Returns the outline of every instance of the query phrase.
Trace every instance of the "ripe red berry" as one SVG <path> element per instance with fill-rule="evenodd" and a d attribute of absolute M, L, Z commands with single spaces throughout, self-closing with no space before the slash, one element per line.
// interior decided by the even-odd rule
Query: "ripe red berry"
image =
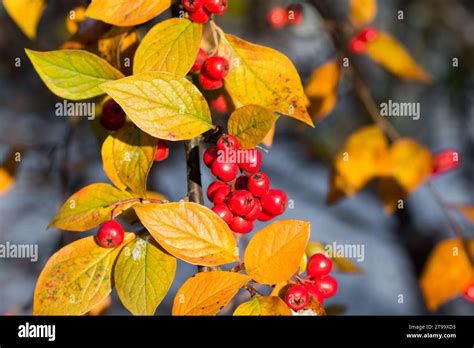
<path fill-rule="evenodd" d="M 162 161 L 168 158 L 169 154 L 169 149 L 166 143 L 166 141 L 160 139 L 158 142 L 157 149 L 155 154 L 154 161 L 158 161 L 156 162 Z"/>
<path fill-rule="evenodd" d="M 217 144 L 217 149 L 220 150 L 224 151 L 233 150 L 235 151 L 239 149 L 239 143 L 236 137 L 230 134 L 224 134 L 218 139 Z"/>
<path fill-rule="evenodd" d="M 211 100 L 210 103 L 211 107 L 213 108 L 215 112 L 221 114 L 225 114 L 229 112 L 229 107 L 228 102 L 225 96 L 221 94 L 216 97 L 216 98 Z"/>
<path fill-rule="evenodd" d="M 238 233 L 244 234 L 248 233 L 252 231 L 254 226 L 254 222 L 246 219 L 240 216 L 234 216 L 229 226 L 233 232 Z"/>
<path fill-rule="evenodd" d="M 366 42 L 362 40 L 362 39 L 358 37 L 355 37 L 351 39 L 349 43 L 349 49 L 351 53 L 356 54 L 362 54 L 365 52 L 366 48 Z"/>
<path fill-rule="evenodd" d="M 202 73 L 204 73 L 209 78 L 215 80 L 223 80 L 227 75 L 230 69 L 229 61 L 225 58 L 220 56 L 214 56 L 207 59 L 204 64 Z"/>
<path fill-rule="evenodd" d="M 310 296 L 317 300 L 317 302 L 321 305 L 325 304 L 324 303 L 324 297 L 323 295 L 314 285 L 310 284 L 306 284 L 304 285 Z"/>
<path fill-rule="evenodd" d="M 288 23 L 292 25 L 298 25 L 301 23 L 303 19 L 303 15 L 302 6 L 298 4 L 294 5 L 291 5 L 287 7 L 287 9 Z"/>
<path fill-rule="evenodd" d="M 287 24 L 288 18 L 287 12 L 284 8 L 280 7 L 273 7 L 268 13 L 267 19 L 269 23 L 273 28 L 278 29 L 282 28 L 283 27 Z"/>
<path fill-rule="evenodd" d="M 308 276 L 312 278 L 319 277 L 327 275 L 331 272 L 332 268 L 332 261 L 322 253 L 318 253 L 313 255 L 312 255 L 308 262 L 307 268 L 307 272 Z"/>
<path fill-rule="evenodd" d="M 181 0 L 181 3 L 186 10 L 192 12 L 193 12 L 203 7 L 206 1 L 207 0 Z"/>
<path fill-rule="evenodd" d="M 262 209 L 262 211 L 259 216 L 258 219 L 260 221 L 265 222 L 270 220 L 276 217 L 276 215 L 269 214 Z"/>
<path fill-rule="evenodd" d="M 113 248 L 119 246 L 122 242 L 124 238 L 124 232 L 123 228 L 120 223 L 114 220 L 109 220 L 101 225 L 98 231 L 97 236 L 97 241 L 99 245 L 105 248 Z"/>
<path fill-rule="evenodd" d="M 203 156 L 203 160 L 206 166 L 210 168 L 211 167 L 213 162 L 217 159 L 218 155 L 218 151 L 216 146 L 212 146 L 214 147 L 207 148 L 204 153 Z"/>
<path fill-rule="evenodd" d="M 261 197 L 267 194 L 268 194 L 270 187 L 270 181 L 269 177 L 265 174 L 260 172 L 253 174 L 248 178 L 248 188 L 251 193 L 255 196 L 257 197 Z"/>
<path fill-rule="evenodd" d="M 229 209 L 226 204 L 222 203 L 215 206 L 211 209 L 213 211 L 228 225 L 232 222 L 233 216 L 232 212 Z"/>
<path fill-rule="evenodd" d="M 285 300 L 288 306 L 292 309 L 296 311 L 303 309 L 308 303 L 309 301 L 309 295 L 307 290 L 304 285 L 293 285 L 287 292 L 285 298 Z"/>
<path fill-rule="evenodd" d="M 283 213 L 286 209 L 288 202 L 287 196 L 284 191 L 276 189 L 269 189 L 269 193 L 260 198 L 260 201 L 262 205 L 263 210 L 267 213 L 274 215 L 279 215 Z"/>
<path fill-rule="evenodd" d="M 474 282 L 470 284 L 465 291 L 464 296 L 465 299 L 471 302 L 474 302 Z"/>
<path fill-rule="evenodd" d="M 231 192 L 231 187 L 228 185 L 227 185 L 217 189 L 217 190 L 213 196 L 213 198 L 212 202 L 216 205 L 224 203 L 226 203 Z"/>
<path fill-rule="evenodd" d="M 208 187 L 207 192 L 207 196 L 210 201 L 214 201 L 214 197 L 218 189 L 225 186 L 229 186 L 227 184 L 221 181 L 213 181 Z"/>
<path fill-rule="evenodd" d="M 221 88 L 223 85 L 223 80 L 215 80 L 210 78 L 206 75 L 202 73 L 200 73 L 199 76 L 199 80 L 201 87 L 207 90 L 213 90 Z"/>
<path fill-rule="evenodd" d="M 448 149 L 435 153 L 433 156 L 433 165 L 432 176 L 435 177 L 456 169 L 460 164 L 460 157 L 458 152 L 454 149 Z"/>
<path fill-rule="evenodd" d="M 363 42 L 370 42 L 374 41 L 377 37 L 379 33 L 377 29 L 373 27 L 367 27 L 363 29 L 358 36 Z"/>
<path fill-rule="evenodd" d="M 336 293 L 338 288 L 338 284 L 336 279 L 334 277 L 330 276 L 324 276 L 322 277 L 315 278 L 313 285 L 317 288 L 316 289 L 325 297 L 323 298 L 328 298 L 334 296 Z"/>
<path fill-rule="evenodd" d="M 193 22 L 200 23 L 204 23 L 208 22 L 211 17 L 211 14 L 203 7 L 202 7 L 192 12 L 189 12 L 189 17 Z"/>
<path fill-rule="evenodd" d="M 234 214 L 242 216 L 246 216 L 254 207 L 255 203 L 255 199 L 253 195 L 249 191 L 245 190 L 237 190 L 229 197 L 228 204 L 229 208 Z"/>
<path fill-rule="evenodd" d="M 105 129 L 112 131 L 120 129 L 124 124 L 126 120 L 126 114 L 118 103 L 112 99 L 108 99 L 104 104 L 102 110 L 102 114 L 100 120 L 101 123 Z"/>
<path fill-rule="evenodd" d="M 239 166 L 241 169 L 251 173 L 255 173 L 259 171 L 262 161 L 262 156 L 260 152 L 258 150 L 254 149 L 247 149 L 249 150 L 244 150 L 240 151 L 239 156 Z"/>
<path fill-rule="evenodd" d="M 227 10 L 228 6 L 228 0 L 206 0 L 205 6 L 207 10 L 214 14 L 218 15 L 222 14 Z"/>
<path fill-rule="evenodd" d="M 252 221 L 253 221 L 257 220 L 262 212 L 262 208 L 260 203 L 258 199 L 255 199 L 254 202 L 254 206 L 251 211 L 247 214 L 245 216 L 246 219 Z"/>
<path fill-rule="evenodd" d="M 221 162 L 219 160 L 215 160 L 211 166 L 211 170 L 214 176 L 225 182 L 227 182 L 231 181 L 235 179 L 238 173 L 238 168 L 237 164 L 233 163 L 229 163 Z"/>
<path fill-rule="evenodd" d="M 197 72 L 201 70 L 205 61 L 206 61 L 208 57 L 206 53 L 203 49 L 200 48 L 198 52 L 198 54 L 193 65 L 190 70 L 192 72 Z"/>

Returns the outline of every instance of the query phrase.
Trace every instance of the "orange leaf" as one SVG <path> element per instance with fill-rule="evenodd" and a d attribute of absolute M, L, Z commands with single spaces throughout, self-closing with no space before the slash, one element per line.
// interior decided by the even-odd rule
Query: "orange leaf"
<path fill-rule="evenodd" d="M 30 39 L 36 39 L 37 27 L 43 12 L 46 6 L 46 0 L 3 0 L 3 4 L 7 12 L 24 34 Z"/>
<path fill-rule="evenodd" d="M 377 0 L 350 0 L 349 15 L 351 21 L 354 25 L 359 26 L 372 22 L 377 13 Z"/>
<path fill-rule="evenodd" d="M 11 189 L 15 183 L 15 177 L 19 161 L 21 160 L 21 149 L 15 149 L 10 152 L 7 157 L 4 161 L 0 166 L 0 195 L 3 195 Z"/>

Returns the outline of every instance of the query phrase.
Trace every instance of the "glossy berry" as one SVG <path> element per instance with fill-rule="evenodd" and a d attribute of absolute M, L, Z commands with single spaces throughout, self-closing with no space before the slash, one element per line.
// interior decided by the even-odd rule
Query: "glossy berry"
<path fill-rule="evenodd" d="M 229 225 L 229 226 L 233 232 L 237 233 L 244 234 L 248 233 L 252 231 L 254 226 L 254 222 L 246 219 L 240 216 L 234 216 L 231 221 Z"/>
<path fill-rule="evenodd" d="M 236 151 L 239 147 L 239 143 L 236 137 L 230 134 L 224 134 L 218 139 L 217 144 L 217 149 L 223 151 L 232 150 Z"/>
<path fill-rule="evenodd" d="M 214 56 L 209 58 L 204 62 L 202 74 L 206 74 L 208 78 L 215 80 L 223 80 L 227 75 L 230 69 L 230 66 L 228 61 L 226 58 L 218 56 Z"/>
<path fill-rule="evenodd" d="M 303 309 L 309 302 L 309 295 L 307 290 L 304 285 L 293 285 L 287 292 L 285 298 L 286 304 L 292 309 L 296 311 Z"/>
<path fill-rule="evenodd" d="M 214 176 L 225 182 L 227 182 L 231 181 L 235 179 L 238 173 L 238 168 L 237 164 L 233 163 L 229 163 L 221 162 L 219 160 L 215 160 L 211 167 L 211 170 Z"/>
<path fill-rule="evenodd" d="M 228 0 L 206 0 L 205 2 L 205 6 L 208 11 L 214 14 L 218 15 L 222 14 L 227 10 L 228 6 Z"/>
<path fill-rule="evenodd" d="M 218 151 L 216 146 L 212 146 L 214 147 L 207 148 L 204 153 L 203 156 L 203 160 L 206 166 L 210 168 L 215 160 L 217 159 L 218 155 Z"/>
<path fill-rule="evenodd" d="M 109 220 L 101 225 L 98 231 L 97 236 L 97 241 L 99 245 L 105 248 L 113 248 L 119 246 L 123 242 L 124 236 L 124 230 L 120 223 L 114 220 Z"/>
<path fill-rule="evenodd" d="M 438 176 L 444 174 L 457 168 L 460 164 L 460 157 L 458 152 L 454 149 L 447 149 L 436 153 L 433 156 L 433 165 L 432 176 Z"/>
<path fill-rule="evenodd" d="M 331 272 L 332 268 L 332 261 L 322 253 L 319 253 L 312 255 L 308 262 L 307 268 L 307 272 L 308 276 L 313 278 L 327 275 Z"/>
<path fill-rule="evenodd" d="M 237 178 L 234 186 L 235 188 L 235 190 L 248 190 L 248 175 L 246 174 L 244 174 Z"/>
<path fill-rule="evenodd" d="M 181 0 L 181 3 L 186 10 L 192 12 L 193 12 L 201 8 L 205 5 L 206 1 L 207 0 Z"/>
<path fill-rule="evenodd" d="M 259 216 L 258 219 L 260 221 L 265 222 L 270 220 L 276 217 L 276 215 L 269 214 L 262 209 L 262 211 Z"/>
<path fill-rule="evenodd" d="M 317 302 L 321 305 L 325 304 L 324 303 L 324 297 L 323 295 L 314 285 L 310 284 L 306 284 L 304 285 L 310 296 L 311 297 L 317 300 Z"/>
<path fill-rule="evenodd" d="M 287 12 L 284 8 L 280 7 L 275 7 L 268 12 L 267 20 L 272 27 L 276 29 L 279 29 L 283 27 L 287 24 L 288 18 Z"/>
<path fill-rule="evenodd" d="M 260 216 L 262 212 L 262 208 L 260 203 L 258 199 L 255 199 L 254 202 L 254 206 L 250 212 L 245 215 L 245 218 L 248 220 L 254 221 L 258 219 Z"/>
<path fill-rule="evenodd" d="M 363 54 L 366 50 L 366 42 L 362 40 L 362 39 L 358 37 L 355 37 L 351 39 L 349 43 L 349 49 L 351 53 L 356 54 Z"/>
<path fill-rule="evenodd" d="M 160 139 L 158 142 L 157 149 L 155 153 L 154 161 L 158 161 L 156 162 L 162 161 L 168 158 L 169 154 L 169 149 L 166 143 L 166 141 Z"/>
<path fill-rule="evenodd" d="M 366 42 L 370 42 L 374 41 L 377 37 L 379 33 L 377 29 L 372 27 L 367 27 L 363 29 L 358 36 L 362 41 Z"/>
<path fill-rule="evenodd" d="M 213 198 L 212 202 L 216 205 L 224 203 L 226 203 L 231 192 L 231 187 L 228 185 L 227 185 L 217 189 L 217 190 L 213 196 Z"/>
<path fill-rule="evenodd" d="M 241 169 L 246 171 L 250 173 L 255 173 L 259 171 L 262 161 L 262 156 L 260 152 L 258 150 L 254 149 L 247 149 L 249 150 L 244 150 L 240 151 L 239 156 L 239 166 Z"/>
<path fill-rule="evenodd" d="M 190 70 L 192 72 L 197 72 L 201 70 L 205 61 L 206 61 L 208 57 L 206 53 L 203 49 L 200 48 L 198 52 L 198 54 L 193 65 Z"/>
<path fill-rule="evenodd" d="M 101 123 L 105 129 L 112 131 L 120 129 L 124 124 L 126 120 L 126 114 L 117 102 L 113 99 L 109 99 L 104 103 L 100 120 Z"/>
<path fill-rule="evenodd" d="M 200 75 L 199 73 L 199 81 L 202 88 L 208 90 L 213 90 L 221 88 L 223 85 L 223 80 L 215 80 L 210 78 L 205 74 L 201 73 Z"/>
<path fill-rule="evenodd" d="M 210 101 L 210 104 L 216 113 L 223 114 L 225 114 L 229 112 L 229 107 L 228 102 L 225 96 L 221 94 L 220 95 Z"/>
<path fill-rule="evenodd" d="M 253 195 L 249 191 L 245 190 L 237 190 L 229 197 L 228 204 L 230 211 L 235 214 L 242 216 L 246 216 L 254 207 L 255 203 L 255 199 Z"/>
<path fill-rule="evenodd" d="M 292 25 L 298 25 L 302 22 L 303 18 L 303 15 L 302 6 L 297 4 L 295 5 L 291 5 L 287 7 L 287 9 L 288 23 Z"/>
<path fill-rule="evenodd" d="M 316 289 L 325 297 L 323 298 L 328 298 L 334 296 L 336 293 L 338 288 L 338 284 L 336 279 L 334 277 L 330 276 L 324 276 L 322 277 L 315 278 L 313 285 L 317 288 Z"/>
<path fill-rule="evenodd" d="M 260 200 L 263 210 L 267 213 L 274 215 L 279 215 L 283 213 L 286 209 L 288 202 L 287 196 L 284 191 L 276 189 L 270 189 L 268 194 L 264 195 Z"/>
<path fill-rule="evenodd" d="M 464 296 L 465 299 L 471 302 L 474 302 L 474 282 L 470 284 L 465 291 Z"/>
<path fill-rule="evenodd" d="M 229 209 L 226 204 L 222 203 L 215 206 L 210 210 L 214 211 L 226 224 L 230 224 L 232 222 L 233 216 L 233 215 Z"/>
<path fill-rule="evenodd" d="M 225 186 L 229 186 L 227 184 L 221 181 L 213 181 L 208 187 L 207 192 L 207 196 L 210 201 L 214 201 L 214 197 L 218 189 Z"/>
<path fill-rule="evenodd" d="M 270 180 L 269 178 L 266 174 L 259 172 L 256 173 L 251 175 L 248 179 L 248 188 L 251 193 L 255 196 L 257 197 L 261 197 L 269 193 L 270 185 Z"/>
<path fill-rule="evenodd" d="M 189 17 L 193 22 L 198 23 L 204 23 L 208 22 L 211 17 L 211 14 L 203 7 L 200 8 L 193 12 L 189 12 Z"/>

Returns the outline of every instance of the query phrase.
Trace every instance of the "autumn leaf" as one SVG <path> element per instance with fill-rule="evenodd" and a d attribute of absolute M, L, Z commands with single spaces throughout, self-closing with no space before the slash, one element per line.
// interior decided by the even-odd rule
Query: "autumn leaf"
<path fill-rule="evenodd" d="M 100 20 L 104 22 L 118 26 L 131 26 L 144 23 L 157 16 L 169 8 L 172 4 L 172 0 L 93 0 L 87 9 L 86 14 L 88 17 Z"/>
<path fill-rule="evenodd" d="M 187 280 L 178 291 L 175 297 L 172 310 L 172 315 L 215 315 L 235 296 L 240 288 L 250 281 L 250 277 L 239 273 L 223 271 L 212 271 L 210 272 L 201 272 L 196 274 Z"/>
<path fill-rule="evenodd" d="M 132 121 L 145 132 L 157 138 L 174 141 L 190 139 L 212 128 L 212 122 L 209 108 L 207 102 L 196 86 L 185 78 L 164 72 L 145 72 L 101 85 L 102 89 L 116 101 L 124 110 Z"/>
<path fill-rule="evenodd" d="M 461 214 L 469 223 L 474 224 L 474 207 L 469 205 L 461 204 L 453 204 L 455 205 L 450 205 L 450 208 L 458 210 Z"/>
<path fill-rule="evenodd" d="M 81 50 L 60 50 L 45 52 L 41 52 L 25 49 L 26 53 L 30 59 L 34 67 L 43 81 L 54 94 L 62 98 L 73 100 L 81 100 L 105 94 L 98 86 L 108 81 L 122 78 L 123 74 L 101 58 L 91 53 Z"/>
<path fill-rule="evenodd" d="M 5 159 L 0 165 L 0 195 L 3 195 L 11 189 L 15 183 L 15 177 L 17 170 L 18 164 L 21 157 L 21 151 L 23 150 L 17 149 L 13 149 L 8 155 Z"/>
<path fill-rule="evenodd" d="M 276 130 L 276 124 L 274 124 L 270 130 L 266 135 L 262 141 L 263 144 L 270 148 L 273 144 L 273 142 Z"/>
<path fill-rule="evenodd" d="M 132 194 L 117 189 L 107 184 L 99 183 L 90 185 L 73 194 L 65 203 L 49 225 L 48 228 L 54 227 L 65 230 L 74 231 L 85 231 L 93 228 L 106 221 L 111 219 L 111 215 L 112 211 L 117 205 L 121 201 L 127 200 L 132 198 Z M 132 204 L 127 204 L 127 209 Z"/>
<path fill-rule="evenodd" d="M 46 6 L 46 0 L 3 0 L 3 4 L 7 13 L 14 21 L 24 34 L 30 39 L 36 39 L 37 27 L 43 12 Z"/>
<path fill-rule="evenodd" d="M 227 57 L 231 65 L 229 73 L 225 80 L 225 87 L 236 105 L 240 106 L 252 104 L 264 106 L 273 111 L 299 120 L 311 126 L 314 125 L 306 109 L 307 103 L 300 77 L 292 62 L 284 55 L 274 49 L 250 43 L 235 36 L 221 33 L 221 41 L 219 49 L 219 55 Z"/>
<path fill-rule="evenodd" d="M 135 212 L 144 226 L 161 246 L 174 256 L 189 263 L 207 266 L 216 266 L 238 261 L 238 249 L 231 231 L 225 222 L 209 209 L 197 203 L 179 202 L 180 203 L 156 204 L 146 204 L 135 206 Z"/>
<path fill-rule="evenodd" d="M 132 27 L 113 27 L 107 32 L 101 36 L 97 42 L 98 51 L 100 52 L 101 57 L 114 66 L 131 74 L 132 70 L 131 65 L 125 64 L 127 58 L 132 60 L 139 43 L 139 39 L 138 32 Z"/>
<path fill-rule="evenodd" d="M 391 73 L 404 80 L 413 80 L 426 83 L 431 83 L 432 79 L 431 75 L 418 65 L 405 48 L 400 42 L 389 34 L 384 32 L 379 32 L 375 40 L 366 43 L 366 54 L 373 60 L 381 65 Z"/>
<path fill-rule="evenodd" d="M 107 311 L 110 307 L 112 303 L 112 300 L 110 295 L 106 297 L 85 314 L 85 315 L 90 316 L 101 316 L 105 315 Z"/>
<path fill-rule="evenodd" d="M 134 315 L 153 315 L 171 286 L 176 272 L 176 259 L 160 249 L 159 245 L 147 234 L 138 237 L 133 241 L 123 248 L 117 260 L 114 272 L 114 277 L 115 283 L 119 297 L 124 306 Z"/>
<path fill-rule="evenodd" d="M 323 244 L 316 241 L 310 241 L 306 248 L 306 254 L 308 258 L 315 254 L 320 253 L 325 255 L 330 258 L 333 263 L 333 269 L 336 271 L 346 273 L 358 273 L 362 272 L 361 268 L 351 260 L 345 257 L 337 255 L 337 250 L 333 250 L 333 253 L 328 255 L 325 248 Z"/>
<path fill-rule="evenodd" d="M 256 105 L 248 105 L 238 109 L 231 114 L 228 123 L 228 131 L 237 138 L 241 147 L 245 149 L 254 148 L 260 143 L 271 130 L 278 118 L 277 115 L 266 108 Z"/>
<path fill-rule="evenodd" d="M 168 72 L 183 77 L 187 74 L 193 65 L 200 47 L 202 35 L 202 24 L 196 23 L 188 19 L 180 18 L 172 18 L 156 24 L 144 37 L 137 50 L 134 59 L 134 74 L 147 71 L 159 71 Z"/>
<path fill-rule="evenodd" d="M 474 278 L 474 271 L 467 255 L 461 241 L 456 239 L 446 240 L 438 244 L 431 253 L 426 263 L 420 279 L 420 285 L 428 310 L 433 311 L 437 310 L 441 305 L 454 297 L 462 294 Z M 474 254 L 474 241 L 470 240 L 470 252 Z"/>
<path fill-rule="evenodd" d="M 123 186 L 127 186 L 135 193 L 145 198 L 146 193 L 147 177 L 153 163 L 157 145 L 159 140 L 152 137 L 138 129 L 135 125 L 128 123 L 105 140 L 102 149 L 102 157 L 104 169 L 111 180 L 118 188 L 123 189 Z"/>
<path fill-rule="evenodd" d="M 245 268 L 248 274 L 256 281 L 263 284 L 276 284 L 289 279 L 297 271 L 307 243 L 310 235 L 310 226 L 309 222 L 296 220 L 280 220 L 269 225 L 256 233 L 249 243 L 244 256 Z"/>
<path fill-rule="evenodd" d="M 349 5 L 349 15 L 351 22 L 356 26 L 360 26 L 372 22 L 375 17 L 377 13 L 377 0 L 350 0 Z"/>
<path fill-rule="evenodd" d="M 243 303 L 236 308 L 233 314 L 235 316 L 291 316 L 292 314 L 291 310 L 288 307 L 279 297 L 275 296 L 255 296 L 250 300 Z"/>
<path fill-rule="evenodd" d="M 33 311 L 33 315 L 81 315 L 86 313 L 105 299 L 112 290 L 112 273 L 113 265 L 119 253 L 122 248 L 104 248 L 99 246 L 92 236 L 81 239 L 70 244 L 55 253 L 48 261 L 40 275 L 35 288 Z M 127 233 L 122 246 L 124 246 L 134 238 L 134 234 Z"/>

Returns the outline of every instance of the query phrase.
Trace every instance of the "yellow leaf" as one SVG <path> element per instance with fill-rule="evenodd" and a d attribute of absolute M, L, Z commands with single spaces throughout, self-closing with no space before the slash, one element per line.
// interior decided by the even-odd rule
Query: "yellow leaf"
<path fill-rule="evenodd" d="M 467 255 L 460 241 L 455 238 L 450 240 L 446 240 L 438 244 L 431 253 L 425 265 L 424 270 L 420 279 L 420 285 L 427 307 L 431 311 L 435 311 L 441 305 L 454 297 L 462 294 L 474 278 L 474 271 Z M 470 240 L 471 254 L 474 247 L 474 241 Z"/>
<path fill-rule="evenodd" d="M 100 20 L 104 22 L 118 26 L 131 26 L 144 23 L 157 16 L 169 8 L 172 4 L 172 0 L 93 0 L 87 9 L 86 14 L 88 17 Z"/>
<path fill-rule="evenodd" d="M 132 60 L 139 43 L 139 39 L 137 31 L 132 27 L 112 27 L 109 31 L 99 38 L 97 42 L 98 47 L 101 57 L 114 66 L 132 74 L 131 73 L 132 68 L 124 64 L 126 58 Z"/>
<path fill-rule="evenodd" d="M 48 227 L 55 227 L 61 229 L 72 231 L 83 231 L 91 229 L 106 221 L 111 219 L 111 215 L 113 210 L 117 205 L 121 201 L 127 200 L 132 198 L 132 194 L 117 189 L 107 184 L 99 183 L 90 185 L 77 192 L 68 199 L 54 218 Z"/>
<path fill-rule="evenodd" d="M 279 116 L 267 109 L 267 108 L 256 105 L 248 105 L 238 109 L 231 114 L 228 123 L 228 131 L 237 138 L 241 147 L 245 149 L 254 148 L 260 143 L 271 130 Z"/>
<path fill-rule="evenodd" d="M 99 85 L 111 80 L 122 78 L 123 74 L 101 58 L 91 53 L 81 50 L 60 50 L 45 52 L 41 52 L 25 49 L 26 52 L 36 70 L 43 81 L 53 93 L 62 98 L 73 100 L 80 100 L 89 98 L 104 94 Z"/>
<path fill-rule="evenodd" d="M 263 284 L 276 284 L 289 279 L 293 275 L 297 272 L 303 254 L 310 235 L 310 226 L 309 222 L 296 220 L 282 220 L 272 223 L 263 229 L 257 232 L 250 241 L 247 247 L 244 258 L 245 262 L 245 268 L 248 274 L 256 281 Z"/>
<path fill-rule="evenodd" d="M 351 22 L 356 26 L 360 26 L 372 22 L 375 17 L 377 13 L 377 0 L 350 0 L 349 7 L 349 15 Z"/>
<path fill-rule="evenodd" d="M 235 316 L 291 316 L 292 314 L 291 310 L 288 307 L 279 297 L 275 296 L 254 296 L 252 299 L 238 306 L 235 310 L 233 314 Z"/>
<path fill-rule="evenodd" d="M 143 131 L 157 138 L 173 141 L 186 140 L 201 134 L 212 128 L 212 123 L 210 111 L 207 102 L 196 86 L 185 78 L 164 72 L 145 72 L 101 85 L 102 89 L 120 104 L 131 120 Z"/>
<path fill-rule="evenodd" d="M 110 307 L 112 303 L 112 300 L 110 295 L 93 307 L 93 308 L 85 314 L 88 316 L 100 316 L 105 315 L 105 314 Z"/>
<path fill-rule="evenodd" d="M 175 297 L 172 311 L 172 315 L 215 315 L 235 296 L 240 288 L 250 281 L 250 277 L 240 273 L 221 271 L 199 272 L 187 280 L 178 291 Z"/>
<path fill-rule="evenodd" d="M 187 74 L 194 63 L 200 47 L 202 35 L 202 24 L 196 23 L 184 18 L 172 18 L 156 24 L 144 37 L 137 50 L 134 59 L 134 74 L 147 71 L 160 71 L 172 73 L 183 77 Z"/>
<path fill-rule="evenodd" d="M 228 58 L 231 63 L 230 71 L 225 80 L 225 87 L 236 105 L 245 105 L 254 104 L 264 106 L 271 110 L 299 120 L 309 125 L 314 126 L 306 108 L 307 103 L 300 77 L 292 62 L 284 55 L 277 51 L 267 47 L 256 45 L 229 34 L 225 34 L 222 38 L 219 50 L 219 54 Z"/>
<path fill-rule="evenodd" d="M 432 77 L 421 67 L 420 67 L 398 40 L 387 33 L 379 32 L 377 38 L 373 41 L 367 43 L 366 48 L 367 55 L 376 62 L 380 64 L 391 73 L 404 80 L 415 80 L 421 82 L 428 83 L 432 83 Z"/>
<path fill-rule="evenodd" d="M 125 307 L 134 315 L 153 315 L 171 286 L 176 272 L 176 259 L 168 254 L 162 251 L 157 243 L 148 235 L 140 236 L 123 248 L 118 258 L 114 271 L 114 277 L 115 283 L 119 297 Z"/>
<path fill-rule="evenodd" d="M 142 223 L 159 244 L 174 256 L 189 263 L 207 266 L 216 266 L 238 261 L 238 249 L 231 231 L 225 222 L 221 219 L 211 210 L 199 204 L 186 202 L 158 204 L 144 204 L 135 207 L 136 213 Z"/>
<path fill-rule="evenodd" d="M 458 210 L 463 216 L 466 220 L 472 224 L 474 224 L 474 207 L 469 205 L 459 204 L 455 204 L 457 205 L 451 205 L 450 207 Z"/>
<path fill-rule="evenodd" d="M 21 151 L 18 149 L 13 149 L 8 155 L 4 161 L 0 166 L 0 195 L 3 195 L 11 189 L 15 183 L 15 177 L 19 161 L 21 157 Z"/>
<path fill-rule="evenodd" d="M 275 123 L 267 134 L 262 141 L 263 144 L 270 148 L 273 144 L 274 137 L 276 130 L 276 125 Z"/>
<path fill-rule="evenodd" d="M 331 259 L 333 263 L 333 267 L 335 271 L 346 273 L 360 273 L 362 272 L 361 268 L 352 261 L 347 258 L 341 256 L 337 256 L 337 249 L 332 255 L 327 253 L 324 245 L 316 241 L 310 241 L 306 248 L 306 253 L 307 257 L 311 257 L 313 255 L 317 253 L 321 253 L 325 255 Z"/>
<path fill-rule="evenodd" d="M 122 247 L 134 238 L 134 234 L 127 233 L 122 246 L 117 248 L 102 248 L 95 242 L 94 237 L 87 237 L 71 243 L 54 254 L 48 261 L 40 275 L 35 288 L 33 311 L 33 315 L 81 315 L 86 313 L 105 299 L 112 290 L 112 271 L 116 258 Z"/>
<path fill-rule="evenodd" d="M 46 5 L 46 0 L 3 0 L 3 4 L 6 10 L 9 15 L 26 36 L 30 39 L 35 39 L 37 31 L 37 26 L 39 22 Z"/>
<path fill-rule="evenodd" d="M 123 189 L 123 185 L 127 186 L 135 193 L 145 198 L 146 193 L 147 177 L 153 163 L 157 145 L 159 140 L 152 137 L 138 129 L 135 125 L 128 123 L 119 130 L 106 139 L 102 148 L 102 157 L 104 169 L 111 180 L 118 188 Z"/>

